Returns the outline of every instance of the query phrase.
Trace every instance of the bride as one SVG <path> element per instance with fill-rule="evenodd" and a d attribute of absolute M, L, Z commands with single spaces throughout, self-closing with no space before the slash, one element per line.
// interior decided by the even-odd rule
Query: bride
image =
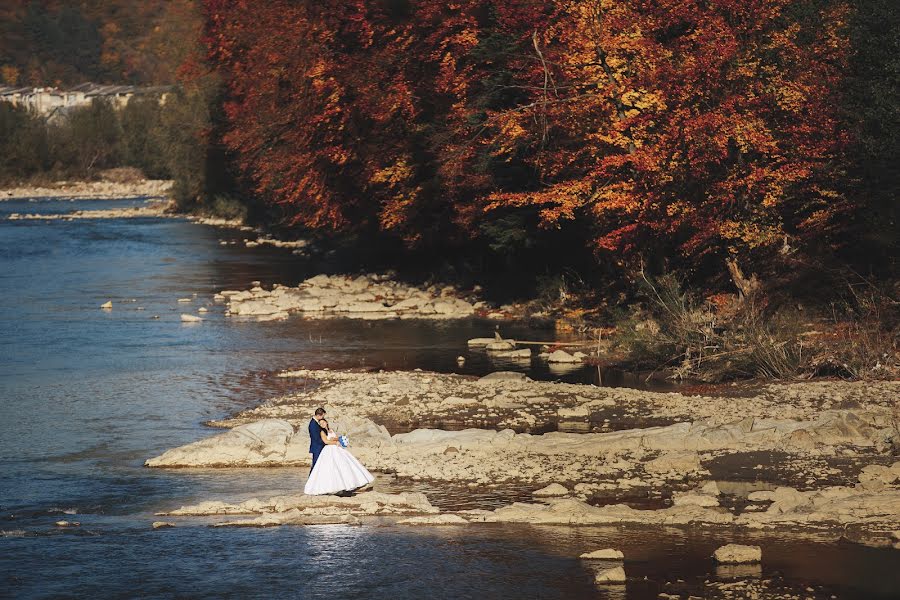
<path fill-rule="evenodd" d="M 322 429 L 320 434 L 325 445 L 305 485 L 304 493 L 310 495 L 332 494 L 344 491 L 351 491 L 371 483 L 374 479 L 370 472 L 347 450 L 339 444 L 338 437 L 329 427 L 328 423 L 324 418 L 318 421 Z"/>

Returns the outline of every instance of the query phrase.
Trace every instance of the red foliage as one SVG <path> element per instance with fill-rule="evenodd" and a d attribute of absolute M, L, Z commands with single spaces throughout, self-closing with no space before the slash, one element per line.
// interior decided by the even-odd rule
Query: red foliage
<path fill-rule="evenodd" d="M 629 254 L 659 250 L 695 257 L 730 253 L 765 255 L 791 237 L 822 235 L 840 211 L 852 209 L 829 182 L 846 137 L 836 117 L 836 95 L 845 61 L 844 25 L 849 8 L 841 1 L 755 0 L 512 1 L 462 0 L 455 3 L 345 0 L 257 2 L 205 0 L 208 55 L 227 85 L 228 144 L 262 196 L 290 208 L 302 225 L 327 229 L 381 228 L 414 244 L 478 232 L 478 221 L 518 210 L 537 214 L 540 226 L 554 228 L 579 220 L 595 233 L 587 243 L 597 251 Z"/>

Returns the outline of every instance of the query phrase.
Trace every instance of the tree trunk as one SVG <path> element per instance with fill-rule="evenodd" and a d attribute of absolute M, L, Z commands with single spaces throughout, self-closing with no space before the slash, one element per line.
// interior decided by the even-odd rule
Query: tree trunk
<path fill-rule="evenodd" d="M 760 286 L 759 282 L 755 274 L 751 274 L 749 278 L 745 277 L 735 258 L 728 258 L 726 263 L 732 279 L 739 291 L 740 299 L 751 298 L 758 290 Z"/>

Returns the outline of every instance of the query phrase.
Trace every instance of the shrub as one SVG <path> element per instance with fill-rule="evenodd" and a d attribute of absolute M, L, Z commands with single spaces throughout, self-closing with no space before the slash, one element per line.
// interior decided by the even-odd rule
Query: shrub
<path fill-rule="evenodd" d="M 834 375 L 847 378 L 862 379 L 895 378 L 900 375 L 900 303 L 886 290 L 867 282 L 848 284 L 848 295 L 846 300 L 834 306 L 829 330 L 816 341 L 816 351 L 811 361 L 810 372 L 817 375 Z"/>
<path fill-rule="evenodd" d="M 646 303 L 617 324 L 616 346 L 626 352 L 632 365 L 638 367 L 669 369 L 671 377 L 679 379 L 693 378 L 712 381 L 759 376 L 778 378 L 795 376 L 800 372 L 803 359 L 798 316 L 782 312 L 769 313 L 760 297 L 735 297 L 729 302 L 716 304 L 685 291 L 680 281 L 672 273 L 651 279 L 642 271 L 639 278 Z"/>
<path fill-rule="evenodd" d="M 900 305 L 889 292 L 867 282 L 849 285 L 846 300 L 833 306 L 832 315 L 811 315 L 791 303 L 772 309 L 773 303 L 758 286 L 749 296 L 719 295 L 703 299 L 684 290 L 679 280 L 670 273 L 653 279 L 641 272 L 639 279 L 644 302 L 629 313 L 618 316 L 615 347 L 627 356 L 626 363 L 634 368 L 667 369 L 672 377 L 678 379 L 692 378 L 712 382 L 738 378 L 759 377 L 782 379 L 804 376 L 835 376 L 854 379 L 895 378 L 900 374 Z"/>
<path fill-rule="evenodd" d="M 243 222 L 247 216 L 247 206 L 238 199 L 229 195 L 217 195 L 204 205 L 203 213 L 212 216 L 232 220 L 239 220 Z"/>
<path fill-rule="evenodd" d="M 0 154 L 3 158 L 0 162 L 0 181 L 9 182 L 33 176 L 48 169 L 52 164 L 49 153 L 47 130 L 41 118 L 22 107 L 17 107 L 5 102 L 0 102 Z"/>

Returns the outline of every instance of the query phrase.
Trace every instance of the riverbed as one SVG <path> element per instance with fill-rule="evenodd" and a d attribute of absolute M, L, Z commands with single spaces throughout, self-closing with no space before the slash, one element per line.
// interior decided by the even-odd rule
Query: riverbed
<path fill-rule="evenodd" d="M 302 490 L 304 469 L 151 470 L 141 466 L 147 458 L 214 433 L 204 424 L 293 391 L 299 382 L 275 375 L 283 369 L 414 369 L 482 375 L 498 368 L 525 370 L 534 378 L 590 382 L 595 375 L 587 368 L 554 374 L 540 363 L 492 363 L 485 355 L 466 353 L 466 339 L 492 334 L 494 324 L 483 320 L 358 322 L 348 320 L 251 322 L 226 318 L 211 297 L 220 290 L 296 283 L 322 272 L 338 272 L 347 266 L 297 256 L 288 249 L 225 243 L 245 239 L 247 232 L 210 227 L 175 218 L 7 220 L 11 213 L 52 213 L 138 206 L 142 200 L 18 199 L 0 203 L 0 570 L 0 596 L 7 597 L 326 597 L 418 597 L 557 598 L 601 597 L 656 598 L 660 593 L 722 596 L 735 581 L 717 570 L 709 555 L 721 541 L 713 529 L 500 525 L 415 529 L 388 524 L 326 525 L 264 529 L 214 529 L 200 522 L 154 531 L 155 513 L 209 498 L 267 497 Z M 893 597 L 900 593 L 899 551 L 867 548 L 826 537 L 743 534 L 764 549 L 765 562 L 746 585 L 788 597 Z M 630 581 L 621 588 L 597 588 L 590 565 L 577 559 L 581 552 L 608 545 L 625 551 Z M 436 506 L 466 505 L 456 489 L 442 497 L 441 487 L 392 481 L 390 487 L 425 492 Z M 528 339 L 553 339 L 553 332 L 504 322 L 503 335 Z M 182 324 L 180 314 L 197 314 L 201 306 L 207 309 L 202 324 Z M 635 383 L 640 379 L 606 377 L 604 382 Z M 57 527 L 60 520 L 80 523 L 77 527 Z"/>

